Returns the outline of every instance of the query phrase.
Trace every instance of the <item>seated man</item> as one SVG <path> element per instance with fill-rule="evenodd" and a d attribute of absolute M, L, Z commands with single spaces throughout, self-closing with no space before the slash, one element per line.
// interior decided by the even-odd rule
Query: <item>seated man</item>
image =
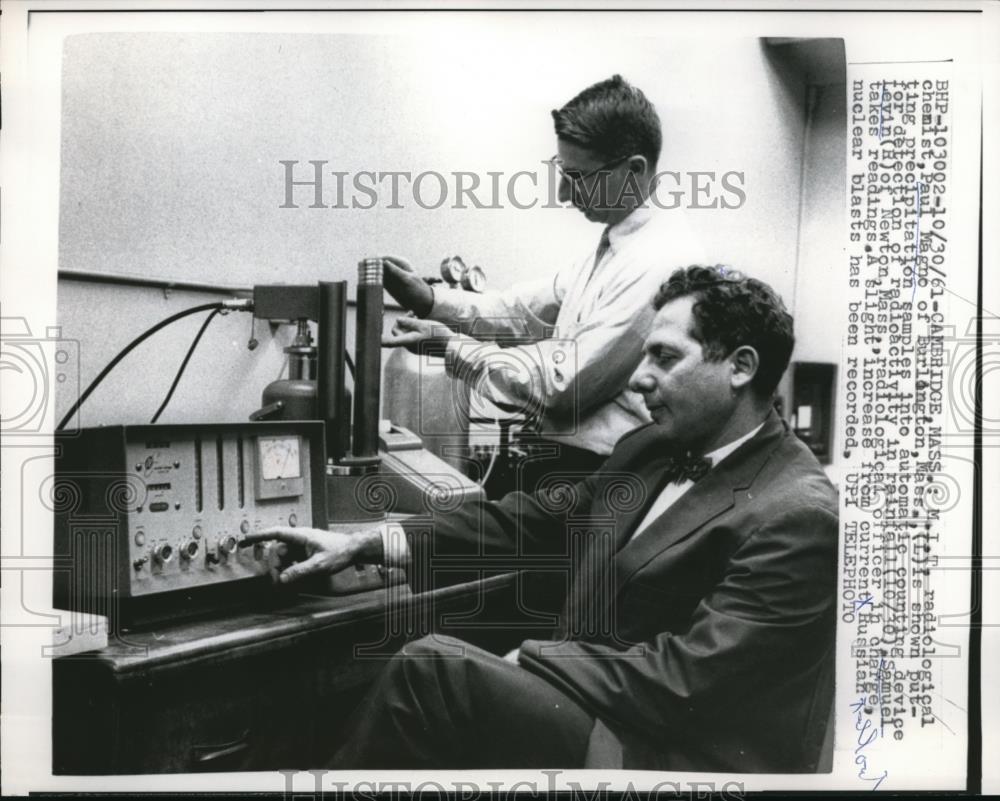
<path fill-rule="evenodd" d="M 357 713 L 355 726 L 332 762 L 337 768 L 569 768 L 595 764 L 646 769 L 785 773 L 815 771 L 833 694 L 838 532 L 836 493 L 813 455 L 773 410 L 772 398 L 794 344 L 791 317 L 770 286 L 719 267 L 676 270 L 654 299 L 655 322 L 629 386 L 642 395 L 654 421 L 623 436 L 605 466 L 570 492 L 512 493 L 499 502 L 473 502 L 394 537 L 387 527 L 349 534 L 306 529 L 273 529 L 249 535 L 248 541 L 276 538 L 305 545 L 310 558 L 283 571 L 284 581 L 366 560 L 409 560 L 411 585 L 424 590 L 439 558 L 509 555 L 565 554 L 572 579 L 560 627 L 549 640 L 527 640 L 509 661 L 452 638 L 429 636 L 407 645 L 391 660 Z"/>

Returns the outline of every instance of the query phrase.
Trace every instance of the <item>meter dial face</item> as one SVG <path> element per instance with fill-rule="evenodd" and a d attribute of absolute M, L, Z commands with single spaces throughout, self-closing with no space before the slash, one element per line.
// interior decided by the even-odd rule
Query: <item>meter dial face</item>
<path fill-rule="evenodd" d="M 461 281 L 462 285 L 466 290 L 480 293 L 484 291 L 486 283 L 486 277 L 484 272 L 480 266 L 473 266 L 463 275 Z"/>
<path fill-rule="evenodd" d="M 453 256 L 444 259 L 441 264 L 441 275 L 444 280 L 452 284 L 458 284 L 466 271 L 466 267 L 462 259 L 457 256 Z"/>
<path fill-rule="evenodd" d="M 301 478 L 300 459 L 300 445 L 298 436 L 284 437 L 259 438 L 258 443 L 261 478 L 265 480 L 296 478 Z"/>

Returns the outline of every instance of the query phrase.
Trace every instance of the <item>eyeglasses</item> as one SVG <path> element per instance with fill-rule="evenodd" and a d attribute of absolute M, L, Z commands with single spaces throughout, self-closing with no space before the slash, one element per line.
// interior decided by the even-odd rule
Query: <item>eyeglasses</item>
<path fill-rule="evenodd" d="M 560 175 L 572 183 L 579 183 L 602 171 L 607 170 L 631 158 L 631 155 L 622 156 L 612 161 L 602 165 L 586 173 L 582 173 L 578 170 L 564 168 L 562 159 L 557 155 L 552 157 L 544 162 L 554 167 Z"/>

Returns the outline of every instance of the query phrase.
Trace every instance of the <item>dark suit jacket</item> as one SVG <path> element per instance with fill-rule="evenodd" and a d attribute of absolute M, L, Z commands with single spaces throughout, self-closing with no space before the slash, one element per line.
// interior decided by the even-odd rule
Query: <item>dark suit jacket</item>
<path fill-rule="evenodd" d="M 521 646 L 520 664 L 575 698 L 609 728 L 622 743 L 624 768 L 756 772 L 814 772 L 832 702 L 835 640 L 838 533 L 836 493 L 813 455 L 773 411 L 759 432 L 721 462 L 633 541 L 630 536 L 662 488 L 667 452 L 665 440 L 654 423 L 623 436 L 602 470 L 579 483 L 551 476 L 534 494 L 512 493 L 499 502 L 475 503 L 436 517 L 430 527 L 407 526 L 414 561 L 411 582 L 419 592 L 435 567 L 459 558 L 562 556 L 572 581 L 559 628 L 550 641 L 527 640 Z"/>

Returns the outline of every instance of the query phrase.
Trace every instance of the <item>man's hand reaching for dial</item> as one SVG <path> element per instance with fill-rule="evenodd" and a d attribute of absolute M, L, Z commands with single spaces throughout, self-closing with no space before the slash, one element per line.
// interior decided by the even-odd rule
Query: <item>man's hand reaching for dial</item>
<path fill-rule="evenodd" d="M 303 548 L 307 557 L 304 561 L 290 565 L 278 574 L 277 580 L 284 583 L 296 581 L 309 576 L 333 574 L 352 564 L 365 561 L 372 562 L 382 562 L 382 539 L 380 526 L 348 532 L 330 531 L 320 529 L 278 526 L 247 534 L 240 542 L 240 547 L 268 541 L 276 541 Z"/>
<path fill-rule="evenodd" d="M 391 331 L 388 335 L 384 335 L 382 342 L 383 347 L 396 347 L 403 346 L 413 353 L 443 357 L 446 351 L 447 345 L 454 334 L 447 326 L 440 322 L 407 316 L 398 318 L 395 322 Z"/>

